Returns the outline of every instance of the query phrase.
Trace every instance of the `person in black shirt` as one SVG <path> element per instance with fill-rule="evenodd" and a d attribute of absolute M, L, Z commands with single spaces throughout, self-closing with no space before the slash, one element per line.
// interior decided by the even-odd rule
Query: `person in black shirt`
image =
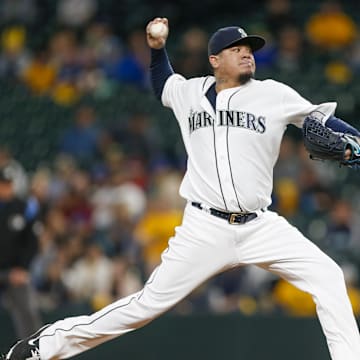
<path fill-rule="evenodd" d="M 0 240 L 0 294 L 2 302 L 9 312 L 12 318 L 17 336 L 21 338 L 30 334 L 41 325 L 41 321 L 34 297 L 30 281 L 29 269 L 32 260 L 37 251 L 37 241 L 36 230 L 38 227 L 36 205 L 16 197 L 13 185 L 15 174 L 11 166 L 0 168 L 0 231 L 1 235 Z"/>

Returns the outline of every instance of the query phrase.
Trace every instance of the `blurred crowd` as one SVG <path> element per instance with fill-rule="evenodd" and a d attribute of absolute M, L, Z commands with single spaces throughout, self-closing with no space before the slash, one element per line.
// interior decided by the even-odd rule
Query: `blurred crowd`
<path fill-rule="evenodd" d="M 79 100 L 80 96 L 91 93 L 100 97 L 110 94 L 114 82 L 131 83 L 141 89 L 149 88 L 147 72 L 149 61 L 149 53 L 145 42 L 143 29 L 134 29 L 127 33 L 124 37 L 115 35 L 109 23 L 104 19 L 96 17 L 96 11 L 100 5 L 96 0 L 68 1 L 53 2 L 55 13 L 47 13 L 43 6 L 44 1 L 28 0 L 3 0 L 0 5 L 0 21 L 3 29 L 1 35 L 2 52 L 0 58 L 0 78 L 15 78 L 26 84 L 33 93 L 39 96 L 49 96 L 57 103 L 63 105 L 70 105 Z M 45 23 L 39 23 L 42 19 Z"/>
<path fill-rule="evenodd" d="M 120 124 L 105 125 L 92 103 L 81 103 L 82 96 L 91 94 L 94 99 L 113 96 L 117 83 L 131 84 L 141 92 L 150 91 L 148 75 L 149 53 L 144 36 L 145 17 L 130 30 L 115 22 L 111 14 L 104 16 L 101 0 L 60 0 L 51 2 L 31 0 L 1 0 L 0 6 L 1 45 L 0 60 L 0 79 L 25 84 L 33 97 L 48 96 L 58 104 L 74 106 L 72 124 L 64 129 L 57 143 L 58 154 L 51 165 L 40 166 L 30 173 L 16 158 L 10 149 L 0 144 L 0 167 L 10 166 L 16 174 L 13 184 L 16 195 L 30 203 L 39 223 L 38 248 L 29 268 L 31 283 L 36 292 L 37 303 L 42 311 L 51 311 L 65 304 L 85 303 L 97 310 L 115 299 L 139 290 L 160 259 L 160 255 L 181 219 L 184 200 L 179 197 L 178 190 L 185 166 L 184 157 L 173 162 L 159 146 L 159 135 L 148 113 L 140 111 L 134 112 Z M 300 131 L 289 131 L 284 138 L 274 176 L 273 208 L 303 230 L 314 242 L 338 261 L 344 271 L 354 311 L 360 316 L 360 196 L 357 173 L 353 170 L 310 160 L 302 144 Z M 254 2 L 262 11 L 256 22 L 246 19 L 249 24 L 247 31 L 261 33 L 268 41 L 266 47 L 257 54 L 258 73 L 308 79 L 307 87 L 325 86 L 325 82 L 318 84 L 310 77 L 319 70 L 316 58 L 324 60 L 321 72 L 328 82 L 340 87 L 351 82 L 360 69 L 360 42 L 355 21 L 339 1 L 322 1 L 308 18 L 298 19 L 294 0 L 268 0 Z M 176 313 L 240 311 L 245 314 L 274 313 L 301 316 L 314 316 L 315 308 L 310 296 L 256 267 L 235 270 L 219 276 L 200 287 L 173 309 Z M 178 41 L 169 46 L 175 70 L 189 77 L 209 73 L 207 58 L 208 28 L 190 25 L 181 35 L 171 34 Z M 154 7 L 164 7 L 179 22 L 175 6 L 156 1 Z M 356 104 L 350 102 L 340 106 L 345 114 L 355 114 Z M 49 17 L 49 3 L 56 4 Z"/>
<path fill-rule="evenodd" d="M 51 97 L 57 104 L 68 105 L 76 103 L 82 96 L 90 94 L 96 98 L 108 97 L 114 94 L 117 84 L 130 84 L 141 90 L 149 90 L 148 66 L 149 62 L 149 53 L 144 36 L 144 28 L 152 13 L 159 9 L 158 15 L 168 15 L 172 33 L 169 47 L 175 70 L 187 76 L 201 75 L 209 73 L 207 58 L 207 42 L 210 32 L 214 31 L 215 18 L 219 20 L 218 14 L 213 12 L 214 20 L 207 16 L 207 27 L 201 25 L 205 21 L 199 18 L 195 26 L 196 8 L 188 17 L 187 26 L 181 34 L 176 33 L 176 27 L 182 22 L 181 11 L 182 1 L 171 6 L 162 0 L 155 3 L 149 12 L 145 4 L 136 4 L 138 13 L 145 12 L 140 19 L 134 19 L 131 27 L 128 23 L 132 17 L 126 11 L 126 5 L 131 6 L 131 0 L 128 4 L 107 0 L 3 0 L 0 4 L 1 51 L 0 58 L 0 78 L 14 78 L 25 84 L 34 95 Z M 276 71 L 279 77 L 291 80 L 291 76 L 298 77 L 298 87 L 312 79 L 313 87 L 320 86 L 319 90 L 329 84 L 344 86 L 350 84 L 360 71 L 360 43 L 355 19 L 345 9 L 341 1 L 323 0 L 310 14 L 298 11 L 299 3 L 289 0 L 253 0 L 258 9 L 243 19 L 236 18 L 247 30 L 265 36 L 268 45 L 257 54 L 258 74 L 265 76 Z M 225 13 L 219 26 L 224 26 L 235 19 Z M 249 1 L 243 1 L 240 7 L 250 9 Z"/>

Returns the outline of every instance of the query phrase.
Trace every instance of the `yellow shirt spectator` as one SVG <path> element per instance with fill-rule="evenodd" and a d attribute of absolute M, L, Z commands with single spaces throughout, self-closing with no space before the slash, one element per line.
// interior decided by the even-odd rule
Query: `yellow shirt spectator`
<path fill-rule="evenodd" d="M 316 308 L 312 298 L 310 294 L 304 292 L 298 289 L 294 286 L 287 282 L 283 280 L 279 280 L 274 289 L 273 294 L 275 302 L 283 308 L 287 314 L 294 316 L 310 316 L 308 317 L 316 316 Z M 358 316 L 360 315 L 360 290 L 350 285 L 348 285 L 347 289 L 350 301 L 355 315 Z"/>
<path fill-rule="evenodd" d="M 182 218 L 182 211 L 178 210 L 167 210 L 155 209 L 148 212 L 137 225 L 135 232 L 137 240 L 139 241 L 143 248 L 143 256 L 149 272 L 160 262 L 160 256 L 163 250 L 167 248 L 169 238 L 173 236 L 175 227 L 181 224 Z"/>
<path fill-rule="evenodd" d="M 39 95 L 43 95 L 49 92 L 54 84 L 56 77 L 56 71 L 55 67 L 46 60 L 43 55 L 39 55 L 37 59 L 35 59 L 25 71 L 23 75 L 23 79 L 26 84 L 35 94 Z"/>
<path fill-rule="evenodd" d="M 289 283 L 281 279 L 276 285 L 273 292 L 275 302 L 283 308 L 287 314 L 294 316 L 315 316 L 316 312 L 315 305 L 310 294 L 304 292 L 298 289 Z"/>
<path fill-rule="evenodd" d="M 355 23 L 342 9 L 339 3 L 331 1 L 326 1 L 322 3 L 320 11 L 312 16 L 309 20 L 306 26 L 306 29 L 309 40 L 312 44 L 326 50 L 335 50 L 343 48 L 351 44 L 356 39 L 357 29 Z"/>

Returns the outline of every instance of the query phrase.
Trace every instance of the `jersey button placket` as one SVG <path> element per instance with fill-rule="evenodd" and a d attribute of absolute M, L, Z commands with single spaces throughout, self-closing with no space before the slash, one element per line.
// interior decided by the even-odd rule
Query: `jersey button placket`
<path fill-rule="evenodd" d="M 219 110 L 225 109 L 226 101 L 223 100 L 224 95 L 220 93 L 217 97 L 220 97 L 217 102 L 217 120 L 215 129 L 216 133 L 216 142 L 215 142 L 219 172 L 219 179 L 221 183 L 222 188 L 227 207 L 234 201 L 236 202 L 236 199 L 234 199 L 234 195 L 230 170 L 228 154 L 227 133 L 228 130 L 226 126 L 220 125 Z"/>

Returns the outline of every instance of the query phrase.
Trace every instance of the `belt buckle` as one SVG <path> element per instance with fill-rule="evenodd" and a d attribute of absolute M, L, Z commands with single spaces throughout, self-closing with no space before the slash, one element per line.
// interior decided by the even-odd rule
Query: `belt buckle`
<path fill-rule="evenodd" d="M 231 213 L 228 221 L 231 224 L 238 224 L 243 222 L 239 221 L 236 221 L 236 219 L 239 215 L 241 218 L 245 218 L 245 214 L 235 213 Z"/>

